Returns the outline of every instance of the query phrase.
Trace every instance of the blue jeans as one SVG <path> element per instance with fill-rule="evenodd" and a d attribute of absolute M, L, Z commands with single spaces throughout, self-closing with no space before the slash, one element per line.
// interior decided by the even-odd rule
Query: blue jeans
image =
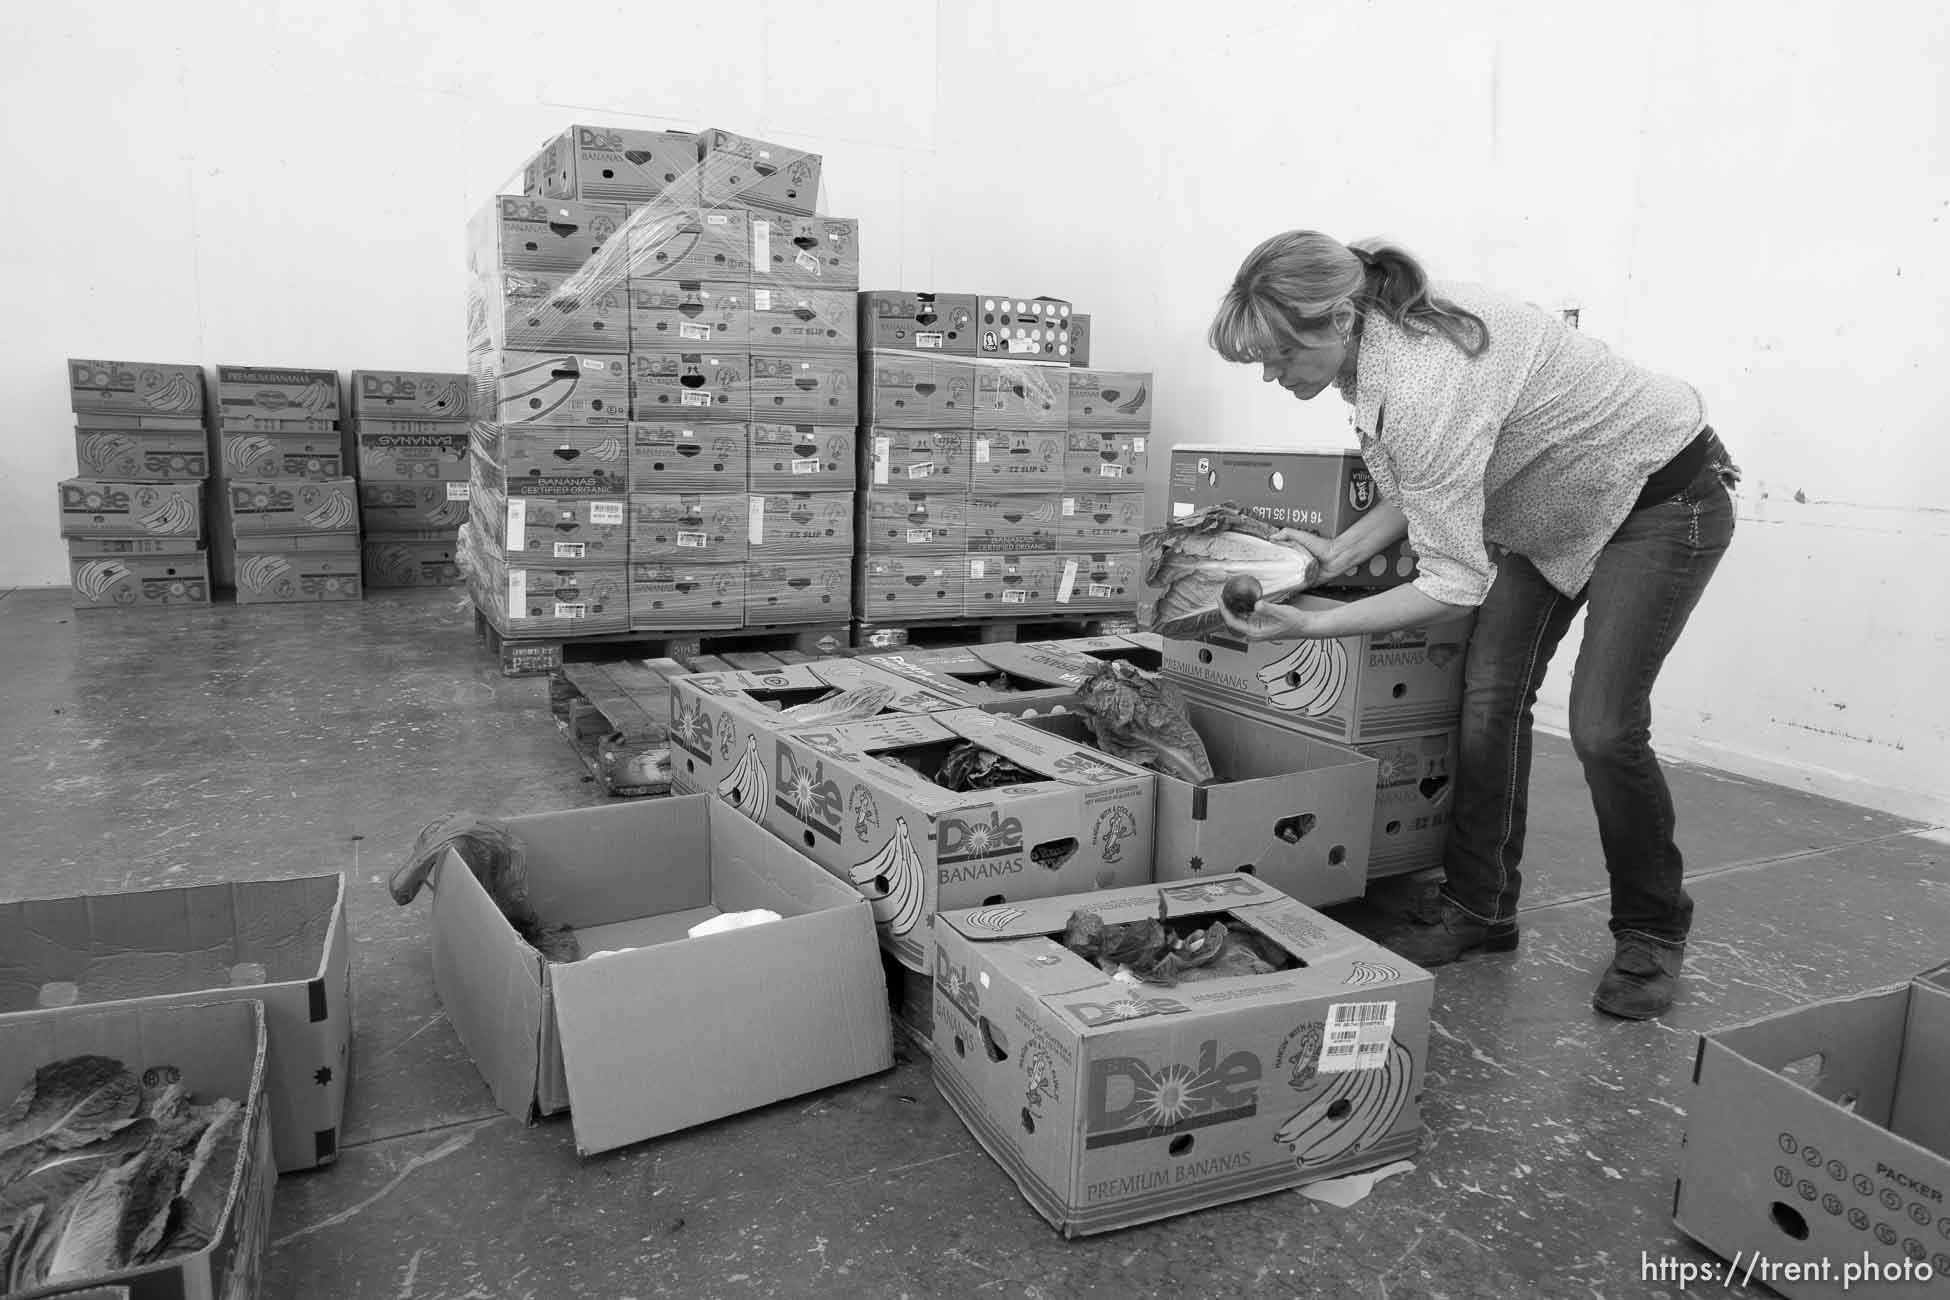
<path fill-rule="evenodd" d="M 1574 598 L 1556 591 L 1526 558 L 1506 552 L 1478 616 L 1467 652 L 1451 834 L 1445 856 L 1444 897 L 1481 922 L 1515 920 L 1519 898 L 1532 750 L 1533 707 L 1546 667 L 1579 608 L 1587 611 L 1570 698 L 1570 735 L 1592 796 L 1611 887 L 1611 930 L 1677 947 L 1687 940 L 1694 904 L 1682 885 L 1683 860 L 1674 840 L 1674 810 L 1663 772 L 1650 743 L 1650 697 L 1658 673 L 1733 538 L 1734 516 L 1729 489 L 1739 474 L 1715 436 L 1705 466 L 1686 489 L 1631 514 L 1602 549 L 1589 585 Z"/>

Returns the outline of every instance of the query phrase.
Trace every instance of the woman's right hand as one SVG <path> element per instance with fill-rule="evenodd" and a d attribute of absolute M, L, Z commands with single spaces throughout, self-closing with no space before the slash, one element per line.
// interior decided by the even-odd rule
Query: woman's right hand
<path fill-rule="evenodd" d="M 1305 551 L 1313 557 L 1318 567 L 1318 574 L 1310 585 L 1314 585 L 1330 576 L 1327 567 L 1332 547 L 1332 541 L 1317 534 L 1297 529 L 1283 528 L 1274 532 L 1270 538 L 1273 542 L 1296 547 Z"/>

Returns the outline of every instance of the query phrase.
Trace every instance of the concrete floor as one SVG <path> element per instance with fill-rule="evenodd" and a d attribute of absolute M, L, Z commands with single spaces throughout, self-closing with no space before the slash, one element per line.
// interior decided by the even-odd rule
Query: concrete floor
<path fill-rule="evenodd" d="M 352 875 L 356 1062 L 340 1163 L 280 1181 L 263 1295 L 284 1300 L 817 1296 L 1121 1296 L 1625 1297 L 1680 1294 L 1640 1278 L 1641 1255 L 1708 1258 L 1670 1226 L 1673 1160 L 1682 1133 L 1696 1031 L 1902 979 L 1942 958 L 1950 924 L 1950 874 L 1942 831 L 1695 767 L 1672 773 L 1699 916 L 1682 999 L 1662 1023 L 1628 1024 L 1597 1017 L 1587 999 L 1609 955 L 1603 875 L 1591 815 L 1567 744 L 1546 738 L 1538 748 L 1523 951 L 1440 971 L 1425 1109 L 1430 1134 L 1417 1168 L 1343 1211 L 1286 1192 L 1104 1237 L 1065 1243 L 1036 1216 L 934 1092 L 924 1060 L 907 1053 L 890 1074 L 585 1162 L 575 1156 L 566 1119 L 529 1128 L 499 1114 L 442 1012 L 432 987 L 424 905 L 395 908 L 382 883 L 422 823 L 450 808 L 505 814 L 595 804 L 601 799 L 549 722 L 543 681 L 501 679 L 477 647 L 456 593 L 376 593 L 361 605 L 74 614 L 59 590 L 0 593 L 0 733 L 6 736 L 0 816 L 10 844 L 0 888 L 10 897 L 344 870 Z"/>

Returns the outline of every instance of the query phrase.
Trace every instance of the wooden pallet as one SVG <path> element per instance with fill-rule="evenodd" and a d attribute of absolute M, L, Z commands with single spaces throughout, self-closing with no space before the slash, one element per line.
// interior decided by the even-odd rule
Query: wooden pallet
<path fill-rule="evenodd" d="M 593 662 L 664 657 L 689 665 L 697 657 L 737 651 L 797 652 L 809 659 L 846 654 L 851 645 L 850 630 L 845 624 L 756 626 L 722 631 L 600 633 L 584 637 L 528 640 L 504 637 L 477 609 L 474 628 L 505 676 L 550 676 L 570 661 Z"/>
<path fill-rule="evenodd" d="M 674 660 L 658 659 L 635 662 L 565 664 L 551 676 L 549 705 L 559 730 L 595 780 L 613 797 L 637 797 L 669 794 L 671 779 L 668 731 L 670 680 L 686 671 Z"/>
<path fill-rule="evenodd" d="M 1135 620 L 1127 618 L 1096 618 L 1088 619 L 1043 617 L 1014 620 L 944 620 L 937 622 L 889 623 L 853 623 L 850 641 L 855 648 L 894 649 L 908 646 L 931 647 L 1020 641 L 1024 642 L 1115 635 L 1137 630 Z"/>

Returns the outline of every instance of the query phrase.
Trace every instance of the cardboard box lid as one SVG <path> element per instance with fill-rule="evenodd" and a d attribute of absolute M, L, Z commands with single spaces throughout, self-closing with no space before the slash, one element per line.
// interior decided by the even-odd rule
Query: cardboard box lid
<path fill-rule="evenodd" d="M 457 852 L 449 848 L 430 880 L 434 891 L 433 958 L 436 987 L 457 1034 L 503 1112 L 526 1119 L 534 1112 L 541 1058 L 540 1031 L 545 1003 L 544 962 L 539 953 L 516 941 L 511 926 Z M 465 954 L 465 973 L 456 959 Z"/>
<path fill-rule="evenodd" d="M 1028 726 L 1012 718 L 962 706 L 950 712 L 915 715 L 893 715 L 833 727 L 814 734 L 799 732 L 794 738 L 816 749 L 828 760 L 856 771 L 871 772 L 884 782 L 895 784 L 923 812 L 939 812 L 1044 793 L 1055 787 L 1095 788 L 1109 781 L 1137 780 L 1152 783 L 1155 774 Z M 955 793 L 908 767 L 880 762 L 873 755 L 890 750 L 969 740 L 1041 776 L 1043 780 L 989 790 Z"/>
<path fill-rule="evenodd" d="M 1077 688 L 1101 666 L 1101 662 L 1048 645 L 1003 642 L 972 647 L 973 653 L 991 666 L 1019 677 L 1053 687 Z"/>
<path fill-rule="evenodd" d="M 698 691 L 716 697 L 734 697 L 751 692 L 877 689 L 887 692 L 886 710 L 914 713 L 948 712 L 964 707 L 963 702 L 929 691 L 913 680 L 889 669 L 878 669 L 862 661 L 834 659 L 768 669 L 690 675 L 686 681 Z M 820 725 L 815 719 L 804 725 Z"/>

